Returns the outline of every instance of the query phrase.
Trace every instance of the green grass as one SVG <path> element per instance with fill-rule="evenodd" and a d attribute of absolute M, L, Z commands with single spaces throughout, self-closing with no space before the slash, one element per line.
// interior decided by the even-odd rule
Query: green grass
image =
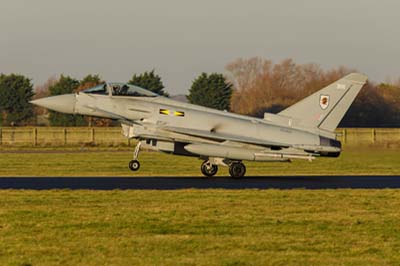
<path fill-rule="evenodd" d="M 14 190 L 0 190 L 0 265 L 216 265 L 391 265 L 397 265 L 400 260 L 400 190 L 389 189 L 379 190 L 308 190 L 297 189 L 293 190 L 229 190 L 125 191 L 52 190 L 48 191 Z M 200 176 L 198 159 L 147 152 L 141 153 L 142 169 L 134 174 L 126 166 L 132 155 L 132 150 L 88 148 L 82 151 L 78 148 L 70 147 L 66 150 L 57 148 L 53 149 L 5 150 L 0 151 L 0 176 L 187 176 L 191 175 Z M 363 148 L 347 148 L 340 158 L 320 158 L 313 162 L 297 161 L 290 163 L 246 163 L 249 175 L 380 175 L 399 174 L 400 151 L 395 149 Z M 218 175 L 228 175 L 226 167 Z"/>
<path fill-rule="evenodd" d="M 0 265 L 285 265 L 397 265 L 400 260 L 400 192 L 396 190 L 245 190 L 240 191 L 220 190 L 142 191 L 14 191 L 1 191 L 0 204 Z"/>
<path fill-rule="evenodd" d="M 140 156 L 141 168 L 138 172 L 132 172 L 126 167 L 134 152 L 122 148 L 114 149 L 85 148 L 84 150 L 71 147 L 67 149 L 30 149 L 26 152 L 15 150 L 1 150 L 0 155 L 0 176 L 202 176 L 199 169 L 201 163 L 200 159 L 169 155 L 153 152 L 142 152 Z M 246 162 L 247 170 L 247 176 L 257 175 L 266 176 L 293 175 L 400 175 L 400 149 L 393 149 L 348 147 L 339 158 L 318 158 L 312 162 L 298 160 L 291 163 L 272 163 Z M 219 175 L 228 175 L 227 167 L 220 167 Z"/>

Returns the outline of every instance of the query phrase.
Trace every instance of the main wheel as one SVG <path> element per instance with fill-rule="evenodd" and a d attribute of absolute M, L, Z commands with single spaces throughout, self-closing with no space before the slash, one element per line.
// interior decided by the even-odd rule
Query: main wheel
<path fill-rule="evenodd" d="M 240 162 L 233 162 L 229 167 L 229 172 L 232 178 L 241 178 L 245 175 L 246 171 L 246 168 L 244 164 Z"/>
<path fill-rule="evenodd" d="M 201 166 L 201 171 L 205 176 L 210 177 L 214 176 L 217 172 L 218 170 L 218 166 L 216 165 L 210 165 L 208 161 L 204 161 Z"/>
<path fill-rule="evenodd" d="M 140 165 L 139 161 L 135 160 L 131 160 L 129 163 L 129 167 L 131 171 L 135 171 L 139 170 L 140 166 Z"/>

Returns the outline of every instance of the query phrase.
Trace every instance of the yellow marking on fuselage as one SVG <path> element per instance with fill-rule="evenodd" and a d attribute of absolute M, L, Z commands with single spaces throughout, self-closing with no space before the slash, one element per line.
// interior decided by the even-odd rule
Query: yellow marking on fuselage
<path fill-rule="evenodd" d="M 180 111 L 175 111 L 174 114 L 176 116 L 180 116 L 181 117 L 185 116 L 185 113 Z"/>
<path fill-rule="evenodd" d="M 159 113 L 165 115 L 169 115 L 170 113 L 170 111 L 166 109 L 161 109 L 160 108 Z"/>

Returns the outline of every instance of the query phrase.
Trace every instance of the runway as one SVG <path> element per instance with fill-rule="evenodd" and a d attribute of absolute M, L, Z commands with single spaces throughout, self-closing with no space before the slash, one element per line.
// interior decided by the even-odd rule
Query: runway
<path fill-rule="evenodd" d="M 293 189 L 297 188 L 312 189 L 337 189 L 341 188 L 360 189 L 369 189 L 400 188 L 400 176 L 282 176 L 280 177 L 248 177 L 241 179 L 233 179 L 229 177 L 216 177 L 212 178 L 194 177 L 0 177 L 0 189 L 28 189 L 37 190 L 60 189 L 71 189 L 108 190 L 119 189 L 124 190 L 128 189 L 151 190 L 203 189 Z"/>

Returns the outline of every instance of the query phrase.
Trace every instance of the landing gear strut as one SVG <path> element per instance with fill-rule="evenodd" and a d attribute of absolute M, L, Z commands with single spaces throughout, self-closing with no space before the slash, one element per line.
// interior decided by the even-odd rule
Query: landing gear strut
<path fill-rule="evenodd" d="M 246 173 L 246 169 L 245 165 L 241 162 L 232 162 L 229 166 L 229 172 L 232 178 L 240 178 L 244 177 L 245 173 Z"/>
<path fill-rule="evenodd" d="M 129 167 L 131 171 L 135 171 L 139 170 L 140 166 L 140 164 L 138 160 L 136 159 L 138 159 L 141 143 L 142 142 L 138 142 L 138 143 L 135 148 L 134 152 L 133 161 L 132 159 L 129 163 Z"/>
<path fill-rule="evenodd" d="M 215 175 L 218 171 L 218 165 L 221 165 L 228 166 L 230 175 L 233 178 L 243 178 L 246 172 L 246 168 L 244 164 L 240 161 L 234 161 L 226 159 L 213 158 L 209 158 L 201 164 L 201 172 L 207 177 L 211 177 Z"/>
<path fill-rule="evenodd" d="M 214 176 L 216 174 L 218 170 L 218 166 L 213 164 L 208 160 L 207 160 L 203 162 L 201 166 L 201 171 L 205 176 L 210 177 Z"/>

